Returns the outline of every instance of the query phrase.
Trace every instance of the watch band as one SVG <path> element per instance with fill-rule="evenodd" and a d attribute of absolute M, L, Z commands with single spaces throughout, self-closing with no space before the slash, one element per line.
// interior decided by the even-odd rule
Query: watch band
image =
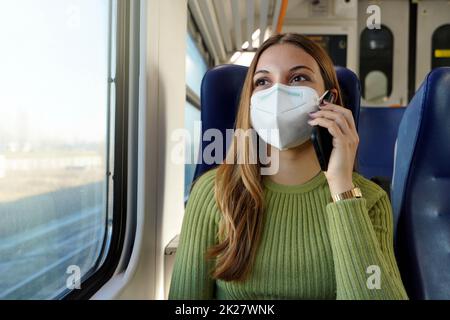
<path fill-rule="evenodd" d="M 346 199 L 359 198 L 363 197 L 362 196 L 362 194 L 360 188 L 356 187 L 354 188 L 339 194 L 332 195 L 333 202 L 335 202 Z"/>

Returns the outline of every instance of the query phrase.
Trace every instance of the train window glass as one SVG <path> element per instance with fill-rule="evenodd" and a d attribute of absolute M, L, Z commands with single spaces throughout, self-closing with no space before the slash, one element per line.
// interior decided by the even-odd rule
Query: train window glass
<path fill-rule="evenodd" d="M 432 68 L 450 66 L 450 23 L 445 25 L 441 26 L 435 30 L 432 36 Z"/>
<path fill-rule="evenodd" d="M 186 83 L 188 87 L 194 91 L 197 96 L 200 96 L 200 91 L 201 83 L 202 79 L 208 68 L 206 63 L 200 52 L 197 47 L 192 37 L 188 33 L 187 38 L 187 43 L 186 66 Z"/>
<path fill-rule="evenodd" d="M 383 103 L 386 96 L 388 96 L 388 81 L 386 76 L 382 71 L 375 70 L 367 74 L 364 80 L 364 85 L 366 89 L 365 94 L 365 99 L 373 103 Z"/>
<path fill-rule="evenodd" d="M 190 139 L 186 139 L 186 143 L 185 148 L 186 152 L 189 156 L 189 159 L 186 159 L 185 171 L 185 175 L 184 194 L 186 200 L 189 194 L 195 171 L 196 166 L 195 163 L 197 159 L 197 155 L 194 151 L 199 150 L 200 141 L 195 140 L 195 137 L 199 137 L 200 123 L 200 110 L 192 104 L 186 101 L 185 114 L 185 128 L 188 130 Z M 197 133 L 194 132 L 197 130 Z"/>
<path fill-rule="evenodd" d="M 362 31 L 360 41 L 360 77 L 362 80 L 362 96 L 367 102 L 375 104 L 383 103 L 391 95 L 393 78 L 393 57 L 394 39 L 391 30 L 382 24 L 381 29 L 375 29 L 371 30 L 366 28 Z"/>
<path fill-rule="evenodd" d="M 87 0 L 71 1 L 49 0 L 0 1 L 0 37 L 3 41 L 0 56 L 0 188 L 0 299 L 53 299 L 70 290 L 82 287 L 81 281 L 100 267 L 104 246 L 109 240 L 107 174 L 108 156 L 109 72 L 112 1 L 106 0 Z"/>
<path fill-rule="evenodd" d="M 191 35 L 188 33 L 187 37 L 186 70 L 187 99 L 185 109 L 185 128 L 190 132 L 190 137 L 194 138 L 198 135 L 194 134 L 195 129 L 200 127 L 200 97 L 201 83 L 204 75 L 208 69 L 207 64 Z M 184 191 L 185 201 L 188 197 L 196 166 L 197 154 L 193 154 L 197 150 L 199 150 L 198 146 L 201 141 L 186 141 L 186 154 L 190 159 L 186 158 L 185 171 Z"/>

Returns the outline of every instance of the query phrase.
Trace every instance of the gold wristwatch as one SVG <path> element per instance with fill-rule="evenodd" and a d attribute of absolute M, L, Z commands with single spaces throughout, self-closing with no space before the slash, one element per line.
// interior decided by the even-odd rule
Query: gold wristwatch
<path fill-rule="evenodd" d="M 336 202 L 340 200 L 356 198 L 361 198 L 362 196 L 362 194 L 360 188 L 356 187 L 354 188 L 339 194 L 332 195 L 333 202 Z"/>

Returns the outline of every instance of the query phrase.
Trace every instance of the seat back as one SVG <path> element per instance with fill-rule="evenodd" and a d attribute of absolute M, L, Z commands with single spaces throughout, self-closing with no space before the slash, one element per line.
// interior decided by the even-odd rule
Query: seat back
<path fill-rule="evenodd" d="M 450 199 L 449 195 L 450 185 L 450 67 L 434 69 L 430 72 L 406 109 L 399 127 L 391 193 L 394 216 L 398 221 L 396 241 L 396 253 L 405 286 L 411 298 L 420 299 L 450 299 Z"/>
<path fill-rule="evenodd" d="M 221 65 L 209 70 L 205 75 L 202 81 L 201 90 L 201 111 L 202 133 L 209 129 L 218 129 L 222 133 L 222 137 L 226 137 L 226 129 L 233 129 L 241 92 L 244 83 L 248 68 L 243 66 L 233 65 Z M 360 101 L 360 84 L 356 75 L 348 69 L 341 67 L 336 67 L 336 72 L 343 97 L 344 105 L 352 111 L 357 126 L 358 124 Z M 204 149 L 212 142 L 202 139 L 201 143 L 199 159 L 194 176 L 194 180 L 203 173 L 216 166 L 216 164 L 212 164 L 204 163 L 200 157 Z M 225 157 L 228 146 L 224 142 L 223 147 L 223 154 Z"/>
<path fill-rule="evenodd" d="M 391 108 L 385 107 L 360 107 L 359 130 L 358 132 L 360 140 L 358 151 L 358 172 L 368 179 L 375 177 L 382 177 L 386 179 L 390 182 L 392 177 L 394 158 L 394 147 L 400 122 L 406 107 Z"/>

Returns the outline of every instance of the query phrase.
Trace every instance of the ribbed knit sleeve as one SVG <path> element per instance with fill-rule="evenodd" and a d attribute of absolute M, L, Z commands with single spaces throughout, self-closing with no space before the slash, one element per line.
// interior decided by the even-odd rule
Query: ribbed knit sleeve
<path fill-rule="evenodd" d="M 382 190 L 377 191 L 373 190 L 371 194 L 371 200 L 375 198 L 372 204 L 368 205 L 366 198 L 344 200 L 333 203 L 327 204 L 328 225 L 334 263 L 336 282 L 336 299 L 408 299 L 400 277 L 393 250 L 393 233 L 392 210 L 387 194 Z M 380 282 L 376 282 L 379 274 Z"/>
<path fill-rule="evenodd" d="M 218 226 L 219 214 L 215 204 L 214 193 L 214 174 L 210 171 L 199 178 L 192 190 L 186 208 L 181 230 L 178 248 L 176 254 L 169 295 L 169 299 L 214 299 L 214 295 L 215 282 L 209 275 L 213 266 L 212 261 L 205 258 L 205 253 L 208 248 L 216 243 L 216 237 Z"/>

